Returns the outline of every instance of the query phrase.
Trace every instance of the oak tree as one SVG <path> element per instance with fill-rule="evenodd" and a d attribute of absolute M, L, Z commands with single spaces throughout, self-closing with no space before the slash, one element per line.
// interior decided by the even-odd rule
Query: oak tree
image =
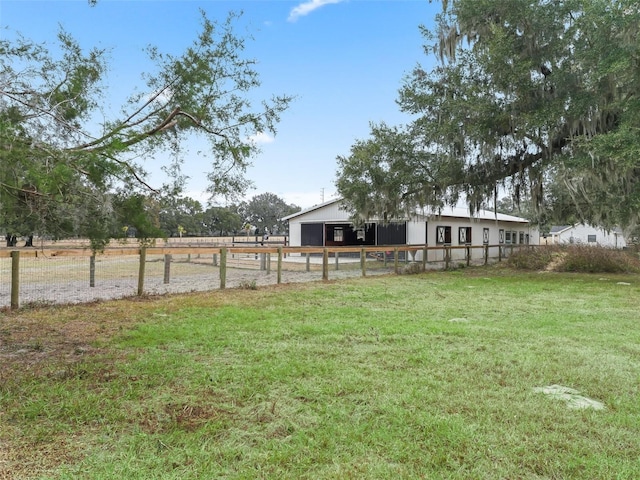
<path fill-rule="evenodd" d="M 226 206 L 210 206 L 203 214 L 203 223 L 208 235 L 225 236 L 234 235 L 241 231 L 244 223 L 236 205 L 230 205 Z"/>
<path fill-rule="evenodd" d="M 356 142 L 347 156 L 338 157 L 337 188 L 350 208 L 364 217 L 374 215 L 400 216 L 422 205 L 437 208 L 465 200 L 473 210 L 494 206 L 499 195 L 530 199 L 538 214 L 547 218 L 570 216 L 604 226 L 637 224 L 640 213 L 640 80 L 640 8 L 636 0 L 445 0 L 433 30 L 423 28 L 426 54 L 435 61 L 433 69 L 418 66 L 408 75 L 399 93 L 399 108 L 413 117 L 406 126 L 373 125 L 370 138 Z"/>
<path fill-rule="evenodd" d="M 282 221 L 282 218 L 300 210 L 299 206 L 287 204 L 285 200 L 272 193 L 262 193 L 253 197 L 248 201 L 242 202 L 239 206 L 239 213 L 246 223 L 257 228 L 261 234 L 266 230 L 272 234 L 283 234 L 287 233 L 287 223 Z"/>

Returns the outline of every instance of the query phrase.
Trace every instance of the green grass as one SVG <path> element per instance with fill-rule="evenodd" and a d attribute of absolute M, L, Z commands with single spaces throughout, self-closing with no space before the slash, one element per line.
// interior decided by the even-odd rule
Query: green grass
<path fill-rule="evenodd" d="M 27 465 L 19 478 L 90 479 L 271 479 L 412 479 L 577 478 L 581 479 L 640 478 L 640 320 L 640 282 L 638 276 L 563 274 L 512 274 L 496 268 L 385 277 L 171 297 L 143 302 L 123 301 L 71 309 L 74 319 L 86 318 L 98 324 L 120 318 L 120 327 L 92 342 L 97 352 L 73 362 L 58 360 L 39 369 L 19 368 L 0 384 L 0 461 L 5 447 L 5 468 Z M 533 391 L 552 384 L 565 385 L 605 404 L 606 410 L 572 410 L 563 402 Z M 72 316 L 69 309 L 51 308 L 45 315 L 59 327 Z M 39 350 L 48 352 L 46 341 Z"/>

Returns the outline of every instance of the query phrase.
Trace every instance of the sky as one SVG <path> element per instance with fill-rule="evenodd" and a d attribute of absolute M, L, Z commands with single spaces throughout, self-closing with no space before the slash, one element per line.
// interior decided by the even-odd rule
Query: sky
<path fill-rule="evenodd" d="M 306 208 L 334 198 L 338 156 L 348 156 L 352 145 L 358 140 L 369 138 L 370 123 L 403 124 L 411 118 L 399 111 L 396 101 L 403 79 L 419 64 L 429 69 L 436 59 L 425 55 L 419 25 L 431 26 L 441 7 L 440 2 L 424 0 L 179 0 L 100 0 L 94 8 L 85 0 L 0 0 L 0 36 L 20 32 L 25 38 L 53 45 L 60 25 L 85 48 L 107 48 L 110 52 L 109 87 L 115 97 L 140 81 L 146 56 L 143 49 L 153 44 L 161 51 L 179 55 L 192 42 L 199 30 L 202 9 L 211 20 L 225 21 L 229 11 L 244 12 L 236 34 L 249 33 L 254 39 L 246 44 L 246 56 L 255 59 L 262 84 L 258 92 L 263 99 L 280 94 L 294 95 L 296 99 L 282 116 L 275 137 L 263 137 L 260 142 L 262 151 L 253 160 L 246 176 L 256 185 L 246 193 L 246 199 L 265 192 L 276 194 L 288 203 Z M 189 178 L 186 195 L 205 202 L 207 164 L 201 160 L 187 159 L 182 169 Z M 152 174 L 152 179 L 161 179 L 159 172 L 150 161 L 145 166 Z"/>

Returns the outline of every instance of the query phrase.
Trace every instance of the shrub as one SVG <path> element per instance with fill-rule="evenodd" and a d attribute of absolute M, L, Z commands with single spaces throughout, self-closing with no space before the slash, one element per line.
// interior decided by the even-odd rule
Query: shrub
<path fill-rule="evenodd" d="M 512 253 L 507 260 L 507 264 L 515 269 L 524 270 L 544 270 L 556 259 L 561 255 L 558 248 L 554 246 L 546 246 L 544 247 L 540 247 L 521 249 Z"/>
<path fill-rule="evenodd" d="M 615 249 L 595 246 L 577 245 L 563 246 L 545 246 L 523 249 L 513 253 L 507 260 L 508 265 L 516 269 L 529 270 L 551 270 L 561 272 L 599 273 L 640 273 L 640 260 L 638 256 L 626 251 Z"/>
<path fill-rule="evenodd" d="M 640 272 L 640 262 L 637 257 L 630 254 L 625 251 L 609 248 L 578 245 L 574 245 L 566 248 L 564 257 L 562 262 L 560 262 L 555 270 L 565 272 L 600 273 L 635 273 Z"/>
<path fill-rule="evenodd" d="M 242 280 L 244 281 L 241 281 L 238 287 L 239 289 L 252 290 L 257 290 L 257 285 L 255 280 L 250 280 L 252 281 L 246 280 Z"/>
<path fill-rule="evenodd" d="M 399 272 L 402 274 L 416 274 L 421 273 L 423 272 L 422 265 L 421 263 L 417 262 L 412 262 L 408 264 Z"/>

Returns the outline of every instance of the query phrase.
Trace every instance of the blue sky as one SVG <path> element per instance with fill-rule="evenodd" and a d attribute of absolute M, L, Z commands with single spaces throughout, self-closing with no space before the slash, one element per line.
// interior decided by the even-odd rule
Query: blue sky
<path fill-rule="evenodd" d="M 440 2 L 424 0 L 238 0 L 234 1 L 202 0 L 100 0 L 96 7 L 89 7 L 86 0 L 0 0 L 0 24 L 6 36 L 6 27 L 36 41 L 53 43 L 59 26 L 75 37 L 85 49 L 95 46 L 110 50 L 110 86 L 115 96 L 119 90 L 124 95 L 132 85 L 139 83 L 145 60 L 144 48 L 153 44 L 163 51 L 178 54 L 193 41 L 199 30 L 201 8 L 212 19 L 223 21 L 231 10 L 244 12 L 239 27 L 248 31 L 255 39 L 247 44 L 246 55 L 255 58 L 262 83 L 259 95 L 288 94 L 298 97 L 281 119 L 276 138 L 267 138 L 247 175 L 257 187 L 247 193 L 247 199 L 259 193 L 270 192 L 305 209 L 335 196 L 336 156 L 348 154 L 353 143 L 368 136 L 370 122 L 403 123 L 409 119 L 399 111 L 395 101 L 403 78 L 419 63 L 428 68 L 435 59 L 425 56 L 419 24 L 429 26 L 441 8 Z M 188 194 L 194 198 L 205 199 L 200 193 L 206 188 L 207 163 L 187 160 L 183 168 L 189 177 Z M 114 98 L 115 110 L 120 104 Z M 145 167 L 153 170 L 152 162 Z"/>

